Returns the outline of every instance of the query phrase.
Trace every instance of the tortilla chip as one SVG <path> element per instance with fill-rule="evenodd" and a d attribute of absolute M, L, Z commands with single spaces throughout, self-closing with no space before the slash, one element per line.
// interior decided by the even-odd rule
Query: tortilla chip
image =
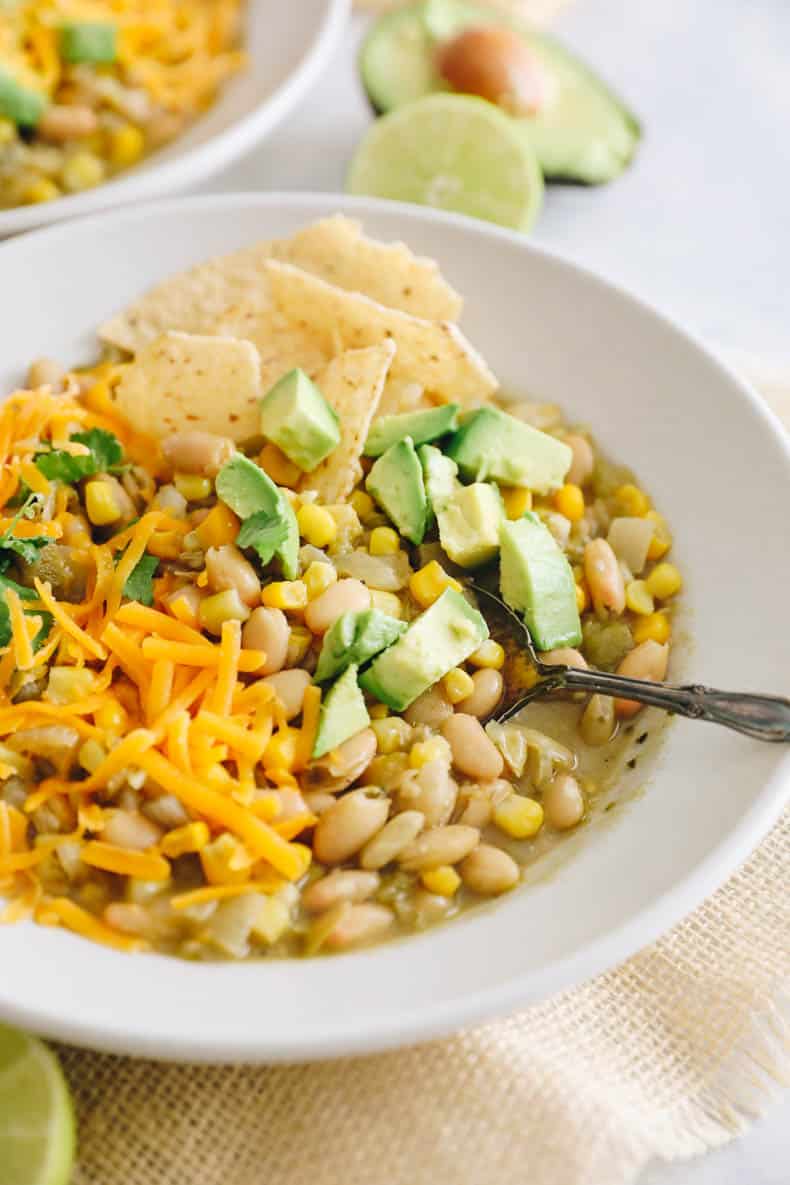
<path fill-rule="evenodd" d="M 332 352 L 338 339 L 345 350 L 377 345 L 390 339 L 398 346 L 391 368 L 392 379 L 421 383 L 429 395 L 469 405 L 483 400 L 497 388 L 497 380 L 454 323 L 423 320 L 398 310 L 388 308 L 360 293 L 346 291 L 290 264 L 270 259 L 265 265 L 275 303 L 294 324 L 308 328 L 325 350 Z"/>
<path fill-rule="evenodd" d="M 361 458 L 372 420 L 376 412 L 388 372 L 396 353 L 396 347 L 391 340 L 364 349 L 348 350 L 332 360 L 316 377 L 318 387 L 340 418 L 341 442 L 326 459 L 303 479 L 302 489 L 315 491 L 320 501 L 326 504 L 342 502 L 350 495 L 362 475 Z"/>
<path fill-rule="evenodd" d="M 311 224 L 288 239 L 265 241 L 211 260 L 162 281 L 98 329 L 101 341 L 133 353 L 171 329 L 196 334 L 216 334 L 218 323 L 236 306 L 251 312 L 268 310 L 272 302 L 264 264 L 270 257 L 289 262 L 348 290 L 359 290 L 382 303 L 430 319 L 458 319 L 462 300 L 443 279 L 435 262 L 413 255 L 402 243 L 382 244 L 363 236 L 360 224 L 339 215 Z"/>
<path fill-rule="evenodd" d="M 327 352 L 309 327 L 293 324 L 279 310 L 273 309 L 261 312 L 244 308 L 232 310 L 218 322 L 216 332 L 225 336 L 239 338 L 252 342 L 258 350 L 261 368 L 261 387 L 263 395 L 286 373 L 295 367 L 300 367 L 312 378 L 326 365 L 335 351 Z"/>
<path fill-rule="evenodd" d="M 238 443 L 260 432 L 258 404 L 262 392 L 258 352 L 252 343 L 228 337 L 190 335 L 182 332 L 168 332 L 144 347 L 128 366 L 115 390 L 117 408 L 137 431 L 159 437 L 191 428 L 228 436 Z"/>
<path fill-rule="evenodd" d="M 414 255 L 402 242 L 382 243 L 364 236 L 361 224 L 342 215 L 335 215 L 307 226 L 289 239 L 273 244 L 272 257 L 301 268 L 343 289 L 360 292 L 384 305 L 430 320 L 459 320 L 463 300 L 443 278 L 435 261 Z"/>

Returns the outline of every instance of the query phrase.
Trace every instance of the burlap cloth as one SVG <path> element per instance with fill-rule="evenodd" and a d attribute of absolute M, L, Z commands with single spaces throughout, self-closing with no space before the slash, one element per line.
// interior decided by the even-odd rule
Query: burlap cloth
<path fill-rule="evenodd" d="M 737 1136 L 764 1109 L 790 1071 L 790 809 L 759 849 L 719 892 L 667 936 L 611 973 L 508 1019 L 470 1030 L 450 1039 L 385 1055 L 289 1067 L 181 1067 L 62 1049 L 64 1065 L 75 1092 L 80 1126 L 80 1155 L 73 1185 L 623 1185 L 653 1158 L 691 1157 Z M 790 429 L 790 381 L 763 374 L 761 388 Z"/>

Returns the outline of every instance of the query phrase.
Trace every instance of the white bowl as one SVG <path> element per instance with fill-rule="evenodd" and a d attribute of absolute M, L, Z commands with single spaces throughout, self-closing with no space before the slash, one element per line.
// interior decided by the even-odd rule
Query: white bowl
<path fill-rule="evenodd" d="M 57 221 L 189 189 L 227 166 L 256 145 L 280 123 L 321 74 L 348 23 L 351 0 L 299 0 L 295 3 L 284 3 L 280 0 L 248 0 L 244 47 L 249 57 L 248 67 L 222 87 L 216 103 L 182 135 L 132 169 L 95 188 L 46 203 L 0 211 L 0 237 Z"/>
<path fill-rule="evenodd" d="M 362 218 L 371 234 L 403 240 L 436 259 L 467 300 L 462 324 L 508 386 L 559 403 L 592 426 L 611 455 L 631 462 L 676 530 L 676 558 L 687 576 L 686 598 L 695 644 L 675 661 L 675 674 L 733 689 L 787 691 L 790 647 L 786 616 L 790 569 L 786 512 L 790 503 L 790 448 L 778 424 L 755 395 L 687 334 L 631 297 L 512 233 L 451 216 L 370 200 L 318 195 L 272 194 L 182 199 L 84 220 L 0 245 L 3 290 L 14 293 L 0 324 L 0 390 L 9 391 L 36 354 L 74 361 L 92 356 L 94 326 L 154 281 L 210 255 L 289 231 L 337 209 Z M 788 790 L 790 755 L 785 747 L 762 745 L 709 725 L 680 721 L 672 725 L 645 795 L 568 842 L 578 850 L 548 877 L 432 932 L 342 957 L 297 961 L 194 965 L 158 956 L 124 956 L 61 931 L 26 925 L 0 928 L 0 1018 L 73 1042 L 135 1054 L 198 1060 L 292 1060 L 383 1048 L 435 1035 L 546 996 L 614 965 L 656 937 L 699 903 L 742 861 L 777 817 Z"/>

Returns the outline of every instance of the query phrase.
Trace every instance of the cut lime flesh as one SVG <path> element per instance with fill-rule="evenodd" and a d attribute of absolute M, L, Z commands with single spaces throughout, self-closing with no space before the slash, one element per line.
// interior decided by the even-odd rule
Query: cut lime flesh
<path fill-rule="evenodd" d="M 474 97 L 442 93 L 431 95 L 398 109 L 374 124 L 359 147 L 350 168 L 347 184 L 350 193 L 387 198 L 464 214 L 524 232 L 531 227 L 542 205 L 543 179 L 532 144 L 517 123 L 493 105 Z"/>
<path fill-rule="evenodd" d="M 68 1185 L 73 1165 L 75 1146 L 75 1126 L 70 1093 L 56 1057 L 40 1040 L 0 1024 L 0 1161 L 2 1185 Z"/>

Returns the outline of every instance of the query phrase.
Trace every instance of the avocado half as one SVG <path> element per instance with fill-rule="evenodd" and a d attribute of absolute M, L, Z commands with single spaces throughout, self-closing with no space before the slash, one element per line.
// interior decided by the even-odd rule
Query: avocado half
<path fill-rule="evenodd" d="M 598 185 L 614 179 L 630 164 L 642 133 L 638 121 L 623 103 L 592 71 L 553 39 L 529 30 L 477 5 L 450 0 L 425 0 L 389 12 L 376 21 L 360 49 L 359 68 L 364 89 L 375 112 L 382 115 L 431 92 L 451 89 L 434 68 L 436 43 L 472 25 L 506 24 L 518 31 L 554 83 L 554 94 L 546 108 L 535 115 L 517 120 L 528 130 L 546 179 Z"/>

